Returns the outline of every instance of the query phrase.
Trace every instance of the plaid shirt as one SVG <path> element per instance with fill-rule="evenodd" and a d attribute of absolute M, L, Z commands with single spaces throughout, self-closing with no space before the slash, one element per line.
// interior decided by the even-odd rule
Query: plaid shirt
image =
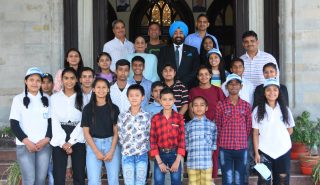
<path fill-rule="evenodd" d="M 182 106 L 186 104 L 188 104 L 188 100 L 189 94 L 188 90 L 184 84 L 181 81 L 177 80 L 176 80 L 173 85 L 169 87 L 164 82 L 165 87 L 168 87 L 173 91 L 175 99 L 175 104 L 178 110 L 179 111 Z"/>
<path fill-rule="evenodd" d="M 178 113 L 172 110 L 172 114 L 169 119 L 165 119 L 167 118 L 163 115 L 163 110 L 161 110 L 160 113 L 154 115 L 151 121 L 150 140 L 150 146 L 151 150 L 150 152 L 151 156 L 154 156 L 159 155 L 159 148 L 168 148 L 170 149 L 177 148 L 177 153 L 183 156 L 185 155 L 185 144 L 184 121 L 183 116 Z"/>
<path fill-rule="evenodd" d="M 212 167 L 212 150 L 216 150 L 217 130 L 215 123 L 206 118 L 204 115 L 201 119 L 195 118 L 190 121 L 186 124 L 185 132 L 186 144 L 186 149 L 188 153 L 187 158 L 187 167 L 191 169 L 204 170 Z"/>
<path fill-rule="evenodd" d="M 237 104 L 233 105 L 228 97 L 224 101 L 220 101 L 217 106 L 216 110 L 216 114 L 215 118 L 218 129 L 218 146 L 225 149 L 235 150 L 246 149 L 247 147 L 248 138 L 250 134 L 252 127 L 251 109 L 250 104 L 240 98 L 239 97 Z"/>

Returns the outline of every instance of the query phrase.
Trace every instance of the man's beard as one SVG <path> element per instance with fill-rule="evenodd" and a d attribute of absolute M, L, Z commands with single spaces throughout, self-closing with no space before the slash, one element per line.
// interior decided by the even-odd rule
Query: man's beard
<path fill-rule="evenodd" d="M 177 45 L 179 45 L 183 44 L 184 40 L 184 37 L 177 37 L 173 39 L 173 43 Z"/>

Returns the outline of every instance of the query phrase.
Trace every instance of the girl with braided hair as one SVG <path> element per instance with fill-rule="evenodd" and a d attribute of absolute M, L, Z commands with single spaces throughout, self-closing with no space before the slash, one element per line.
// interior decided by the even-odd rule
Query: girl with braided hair
<path fill-rule="evenodd" d="M 22 184 L 27 185 L 41 185 L 45 183 L 51 152 L 51 148 L 49 142 L 52 136 L 51 125 L 51 119 L 49 103 L 49 98 L 43 94 L 41 87 L 42 78 L 43 74 L 40 69 L 33 67 L 34 68 L 29 68 L 25 76 L 25 88 L 24 92 L 14 97 L 9 118 L 10 122 L 11 128 L 16 137 L 16 146 L 17 158 L 22 176 Z"/>

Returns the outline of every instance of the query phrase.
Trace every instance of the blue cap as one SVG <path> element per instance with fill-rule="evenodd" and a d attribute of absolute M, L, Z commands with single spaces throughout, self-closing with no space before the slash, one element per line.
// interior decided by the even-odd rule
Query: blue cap
<path fill-rule="evenodd" d="M 274 85 L 280 87 L 280 84 L 278 79 L 276 78 L 268 78 L 270 79 L 265 79 L 263 86 L 264 87 L 271 86 L 269 85 Z"/>
<path fill-rule="evenodd" d="M 169 32 L 170 37 L 172 38 L 176 30 L 179 29 L 182 31 L 185 37 L 188 35 L 188 27 L 184 22 L 180 21 L 176 21 L 170 25 Z"/>
<path fill-rule="evenodd" d="M 25 76 L 33 75 L 34 74 L 38 74 L 42 77 L 43 77 L 43 73 L 40 69 L 36 67 L 31 67 L 33 68 L 29 68 L 27 71 Z"/>
<path fill-rule="evenodd" d="M 238 80 L 241 84 L 242 82 L 242 80 L 240 76 L 236 74 L 232 73 L 233 74 L 229 74 L 226 79 L 226 83 L 227 85 L 230 81 L 234 80 Z"/>
<path fill-rule="evenodd" d="M 214 53 L 220 56 L 221 59 L 222 57 L 222 55 L 220 51 L 218 50 L 220 49 L 213 48 L 212 49 L 208 51 L 207 57 L 208 57 L 213 53 Z"/>

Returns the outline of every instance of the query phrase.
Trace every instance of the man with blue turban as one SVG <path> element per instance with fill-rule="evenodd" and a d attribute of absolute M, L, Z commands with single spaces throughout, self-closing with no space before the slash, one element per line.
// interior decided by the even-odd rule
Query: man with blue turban
<path fill-rule="evenodd" d="M 197 85 L 196 83 L 196 72 L 199 67 L 200 63 L 199 56 L 196 48 L 188 45 L 184 44 L 185 39 L 188 34 L 188 26 L 184 22 L 180 21 L 176 21 L 171 24 L 169 30 L 169 34 L 171 38 L 172 43 L 164 47 L 160 50 L 158 65 L 158 75 L 162 78 L 162 71 L 163 67 L 168 63 L 175 67 L 176 71 L 176 79 L 181 81 L 188 89 Z"/>

